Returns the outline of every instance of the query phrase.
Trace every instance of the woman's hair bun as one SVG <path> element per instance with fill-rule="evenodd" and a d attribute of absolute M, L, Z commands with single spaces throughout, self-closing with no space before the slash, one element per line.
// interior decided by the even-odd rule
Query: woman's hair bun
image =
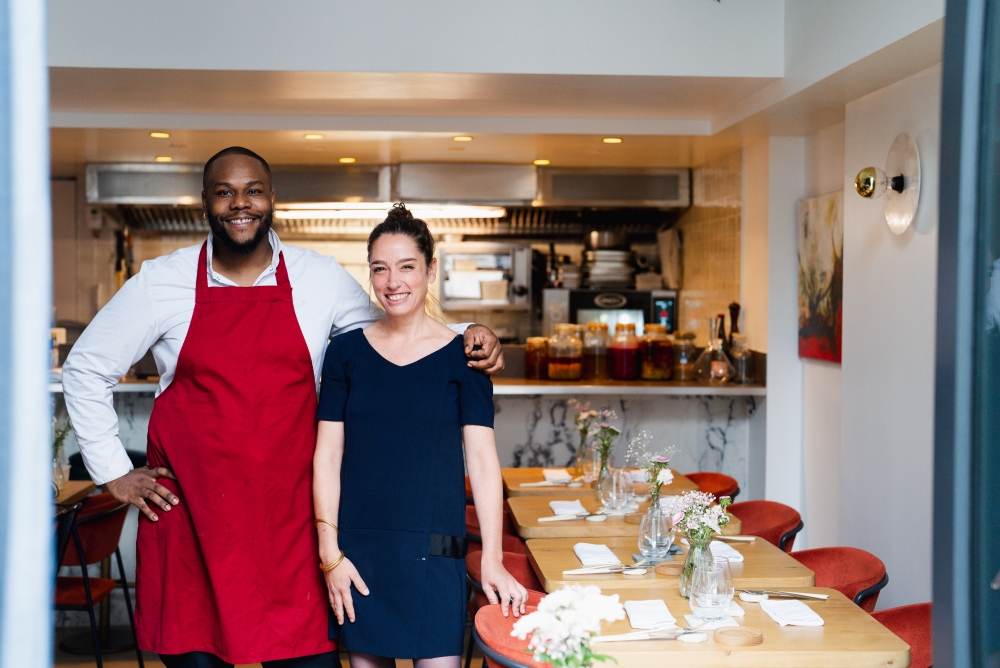
<path fill-rule="evenodd" d="M 388 213 L 386 219 L 387 222 L 394 222 L 411 221 L 415 219 L 412 212 L 408 210 L 403 202 L 399 202 L 394 204 L 392 208 Z"/>

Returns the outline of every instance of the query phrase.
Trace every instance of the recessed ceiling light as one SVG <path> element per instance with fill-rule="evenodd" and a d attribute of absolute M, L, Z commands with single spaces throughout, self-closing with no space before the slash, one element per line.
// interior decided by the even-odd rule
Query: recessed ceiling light
<path fill-rule="evenodd" d="M 173 158 L 170 156 L 156 156 L 155 158 L 155 162 L 166 163 L 172 162 Z"/>
<path fill-rule="evenodd" d="M 550 164 L 550 160 L 546 159 L 537 159 L 533 161 L 533 164 L 537 166 L 545 166 Z"/>
<path fill-rule="evenodd" d="M 621 144 L 623 140 L 617 137 L 606 137 L 602 139 L 603 143 L 610 144 Z"/>
<path fill-rule="evenodd" d="M 324 134 L 314 133 L 308 133 L 304 134 L 304 138 L 308 140 L 318 140 L 324 138 Z"/>
<path fill-rule="evenodd" d="M 454 135 L 453 140 L 459 142 L 470 142 L 474 139 L 473 138 L 472 136 L 455 136 Z"/>
<path fill-rule="evenodd" d="M 356 158 L 350 157 L 341 157 L 340 159 L 339 157 L 339 162 L 343 164 L 351 164 L 356 162 Z"/>
<path fill-rule="evenodd" d="M 149 135 L 151 138 L 155 138 L 162 139 L 170 138 L 170 133 L 164 132 L 150 132 Z"/>

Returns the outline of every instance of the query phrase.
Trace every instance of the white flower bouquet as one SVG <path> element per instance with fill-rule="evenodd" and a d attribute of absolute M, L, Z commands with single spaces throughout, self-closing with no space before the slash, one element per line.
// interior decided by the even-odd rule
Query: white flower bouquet
<path fill-rule="evenodd" d="M 604 596 L 598 586 L 571 585 L 548 595 L 541 600 L 536 611 L 522 617 L 514 624 L 511 635 L 523 640 L 532 635 L 528 649 L 533 651 L 534 661 L 549 662 L 554 666 L 566 668 L 580 668 L 592 665 L 594 661 L 615 660 L 611 657 L 591 653 L 590 638 L 600 633 L 602 620 L 610 622 L 625 619 L 625 612 L 618 595 Z"/>
<path fill-rule="evenodd" d="M 655 507 L 659 502 L 661 487 L 669 484 L 674 480 L 673 472 L 669 467 L 670 459 L 676 452 L 676 446 L 671 446 L 659 452 L 651 451 L 652 438 L 647 431 L 641 431 L 630 441 L 627 452 L 627 460 L 636 465 L 644 472 L 645 480 L 649 487 L 651 498 L 651 507 Z"/>
<path fill-rule="evenodd" d="M 722 497 L 717 504 L 715 496 L 709 493 L 690 491 L 681 496 L 666 497 L 660 501 L 660 506 L 670 513 L 674 525 L 684 532 L 691 543 L 709 541 L 715 533 L 721 533 L 721 529 L 728 524 L 730 515 L 725 510 L 732 502 L 729 497 Z"/>

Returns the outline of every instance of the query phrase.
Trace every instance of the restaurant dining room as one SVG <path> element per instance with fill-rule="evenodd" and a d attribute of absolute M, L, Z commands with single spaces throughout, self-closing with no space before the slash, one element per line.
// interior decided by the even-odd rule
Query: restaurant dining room
<path fill-rule="evenodd" d="M 1000 4 L 978 0 L 574 0 L 479 2 L 195 0 L 0 0 L 0 668 L 466 668 L 1000 666 L 1000 534 L 988 519 L 1000 465 Z"/>

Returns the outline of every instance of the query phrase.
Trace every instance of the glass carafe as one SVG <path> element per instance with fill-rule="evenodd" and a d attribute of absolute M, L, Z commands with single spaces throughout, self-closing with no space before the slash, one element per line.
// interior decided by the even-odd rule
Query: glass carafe
<path fill-rule="evenodd" d="M 611 367 L 610 372 L 611 377 L 617 380 L 633 380 L 639 377 L 639 340 L 635 333 L 635 325 L 631 323 L 618 323 L 609 347 Z"/>
<path fill-rule="evenodd" d="M 555 325 L 555 334 L 549 339 L 548 348 L 548 379 L 553 380 L 579 380 L 582 372 L 582 342 L 576 335 L 576 325 L 567 323 L 560 323 Z"/>
<path fill-rule="evenodd" d="M 590 380 L 608 379 L 610 375 L 609 370 L 609 338 L 608 329 L 606 323 L 589 322 L 583 339 L 582 378 Z"/>
<path fill-rule="evenodd" d="M 711 336 L 708 347 L 702 352 L 695 364 L 695 369 L 698 379 L 713 384 L 722 384 L 728 381 L 733 375 L 734 369 L 722 346 L 722 342 L 716 334 L 718 322 L 717 318 L 710 318 L 709 332 Z"/>

